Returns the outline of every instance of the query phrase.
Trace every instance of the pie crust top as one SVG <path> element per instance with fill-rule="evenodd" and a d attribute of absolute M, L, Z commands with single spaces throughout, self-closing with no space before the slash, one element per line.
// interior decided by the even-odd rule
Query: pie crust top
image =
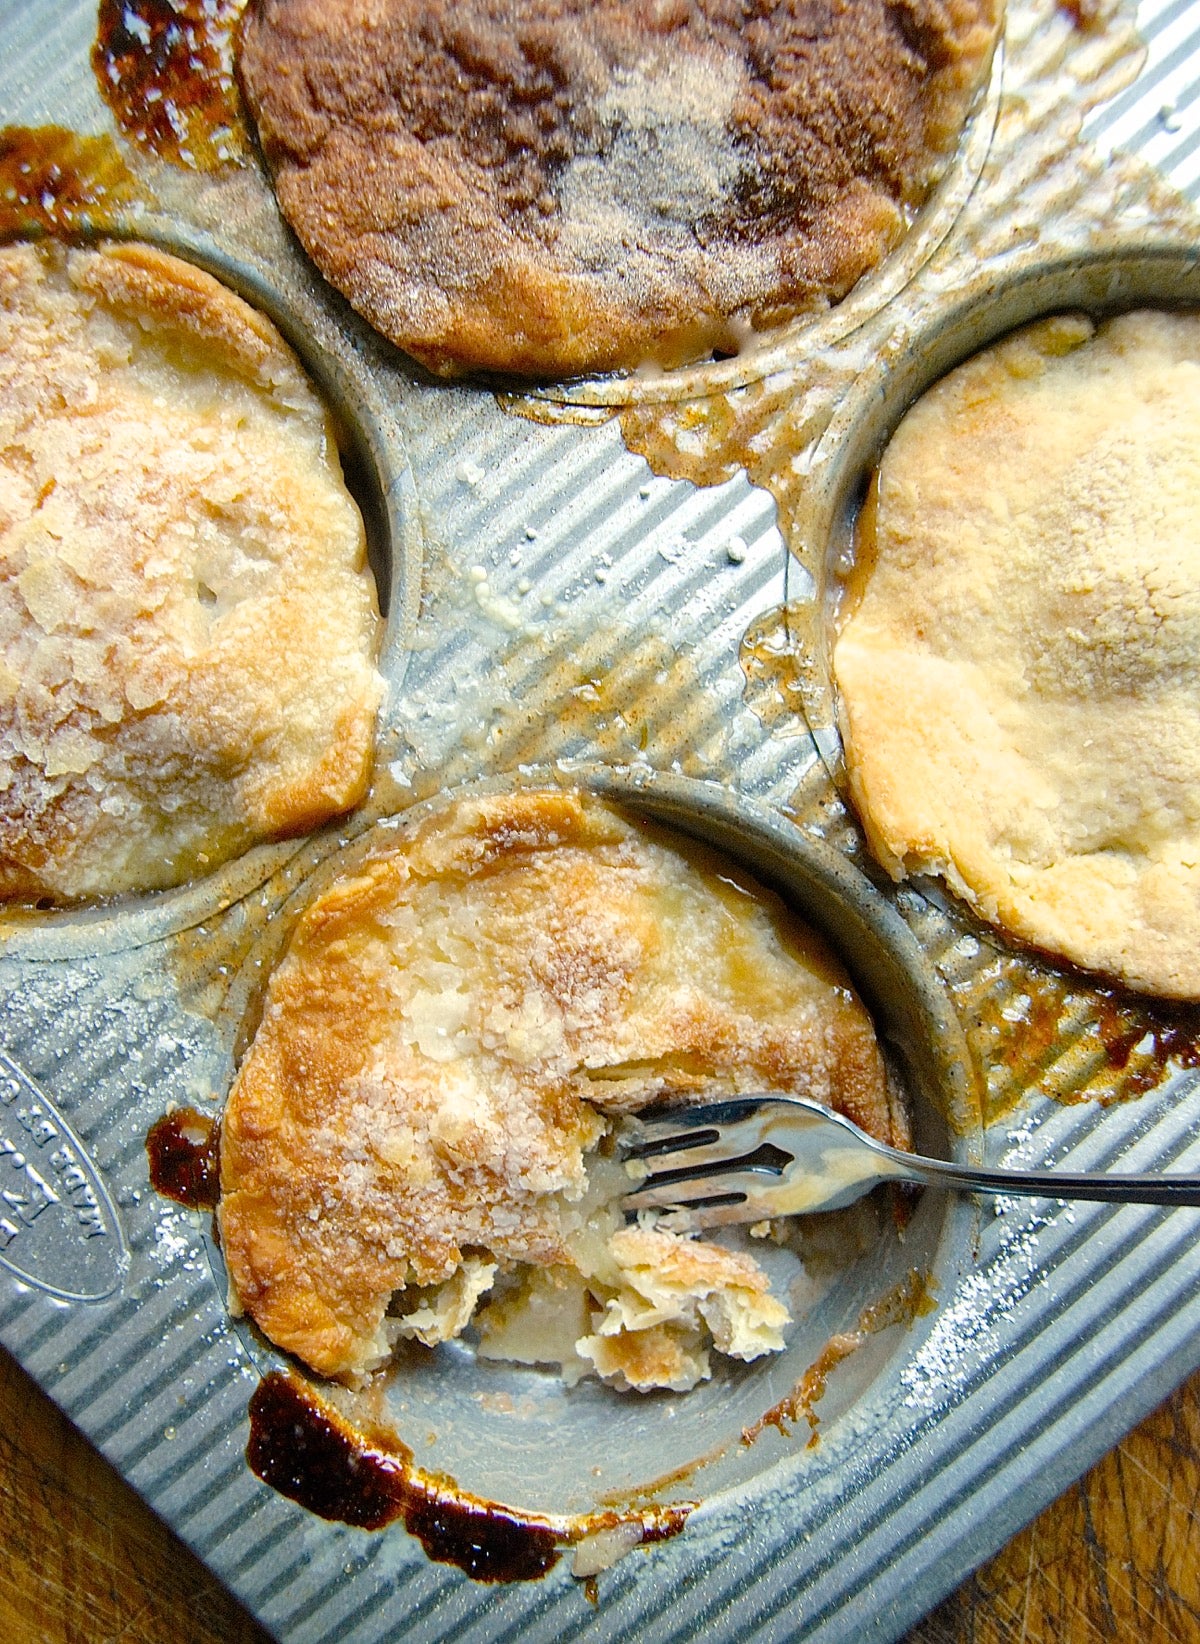
<path fill-rule="evenodd" d="M 1037 947 L 1156 995 L 1200 998 L 1200 316 L 1140 311 L 1100 324 L 1072 315 L 1042 321 L 970 360 L 931 389 L 905 418 L 884 456 L 864 521 L 857 581 L 833 656 L 852 791 L 877 856 L 894 875 L 939 874 L 986 919 Z"/>
<path fill-rule="evenodd" d="M 361 517 L 343 482 L 328 415 L 274 326 L 208 274 L 150 247 L 134 244 L 71 250 L 50 244 L 0 249 L 0 897 L 61 902 L 163 888 L 209 870 L 261 840 L 300 833 L 357 803 L 368 784 L 382 683 L 374 665 L 378 618 Z"/>
<path fill-rule="evenodd" d="M 989 64 L 1002 19 L 1002 0 L 560 0 L 465 0 L 454 6 L 407 0 L 256 0 L 244 21 L 239 74 L 283 212 L 320 270 L 376 328 L 438 374 L 474 370 L 547 376 L 679 362 L 739 348 L 754 332 L 840 297 L 896 243 L 946 164 Z"/>

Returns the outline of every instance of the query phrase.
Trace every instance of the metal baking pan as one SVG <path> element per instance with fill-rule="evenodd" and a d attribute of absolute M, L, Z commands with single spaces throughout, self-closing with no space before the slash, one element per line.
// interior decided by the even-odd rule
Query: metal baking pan
<path fill-rule="evenodd" d="M 531 768 L 608 787 L 672 826 L 701 831 L 803 904 L 823 884 L 866 925 L 841 937 L 851 969 L 933 1080 L 977 1089 L 985 1128 L 960 1121 L 949 1145 L 1000 1162 L 1200 1168 L 1200 1080 L 1165 1055 L 1177 1041 L 1151 1016 L 1126 1060 L 1094 1053 L 1107 997 L 1006 947 L 929 889 L 881 884 L 839 794 L 837 745 L 822 654 L 824 568 L 862 476 L 904 407 L 939 371 L 1009 326 L 1052 307 L 1196 301 L 1197 80 L 1200 4 L 1142 3 L 1084 30 L 1052 0 L 1013 0 L 993 84 L 944 187 L 904 248 L 843 305 L 732 360 L 654 380 L 584 382 L 505 398 L 478 387 L 431 384 L 351 315 L 294 248 L 254 163 L 201 172 L 153 157 L 118 133 L 90 68 L 95 6 L 39 0 L 0 19 L 0 119 L 116 138 L 141 191 L 114 226 L 195 258 L 270 312 L 296 347 L 344 425 L 387 609 L 379 783 L 369 809 L 311 842 L 262 848 L 200 885 L 90 913 L 9 917 L 0 923 L 0 1128 L 11 1170 L 44 1163 L 72 1214 L 0 1250 L 0 1337 L 69 1415 L 281 1640 L 743 1639 L 895 1639 L 1200 1363 L 1194 1216 L 1139 1209 L 926 1199 L 885 1275 L 847 1274 L 782 1363 L 681 1398 L 627 1402 L 544 1390 L 501 1428 L 494 1469 L 472 1458 L 499 1432 L 463 1365 L 412 1383 L 409 1442 L 439 1434 L 420 1459 L 475 1488 L 526 1490 L 565 1431 L 583 1434 L 605 1490 L 628 1493 L 712 1448 L 698 1433 L 720 1424 L 726 1456 L 686 1474 L 676 1493 L 700 1503 L 677 1538 L 636 1550 L 600 1577 L 594 1604 L 563 1561 L 538 1582 L 486 1587 L 429 1558 L 404 1530 L 358 1531 L 314 1517 L 259 1483 L 246 1465 L 247 1405 L 273 1355 L 229 1316 L 206 1218 L 157 1197 L 147 1182 L 145 1133 L 172 1103 L 217 1111 L 234 1065 L 245 1002 L 313 874 L 373 822 L 463 782 L 520 780 Z M 805 1422 L 741 1446 L 737 1431 L 784 1394 L 821 1346 L 908 1268 L 921 1270 L 934 1305 L 880 1331 L 828 1379 L 814 1445 Z M 549 1485 L 573 1511 L 579 1478 Z"/>

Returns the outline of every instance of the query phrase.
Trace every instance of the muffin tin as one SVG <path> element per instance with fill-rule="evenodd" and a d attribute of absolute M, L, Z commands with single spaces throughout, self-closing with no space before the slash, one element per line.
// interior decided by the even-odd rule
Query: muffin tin
<path fill-rule="evenodd" d="M 608 1502 L 699 1502 L 680 1536 L 634 1552 L 600 1577 L 594 1607 L 564 1561 L 540 1582 L 489 1588 L 428 1557 L 404 1531 L 363 1532 L 314 1518 L 258 1483 L 244 1461 L 249 1396 L 278 1357 L 229 1313 L 207 1219 L 155 1196 L 146 1179 L 145 1132 L 172 1103 L 218 1111 L 256 990 L 287 932 L 289 912 L 373 829 L 461 783 L 581 782 L 729 852 L 828 931 L 906 1067 L 928 1144 L 987 1160 L 1140 1169 L 1199 1163 L 1200 1083 L 1186 1070 L 1196 1033 L 1010 949 L 927 886 L 891 887 L 870 863 L 844 798 L 824 643 L 829 576 L 866 473 L 906 405 L 963 355 L 1038 312 L 1198 299 L 1192 208 L 1145 168 L 1064 139 L 1064 119 L 1090 104 L 1133 126 L 1161 105 L 1154 64 L 1140 80 L 1129 6 L 1084 33 L 1051 0 L 1011 0 L 1004 51 L 955 165 L 906 244 L 838 308 L 761 343 L 752 355 L 662 377 L 502 391 L 432 382 L 376 337 L 312 272 L 289 237 L 254 164 L 200 173 L 127 147 L 138 196 L 108 225 L 195 259 L 272 315 L 338 415 L 387 616 L 380 664 L 387 678 L 375 791 L 362 811 L 309 840 L 262 847 L 203 883 L 101 909 L 0 919 L 0 1109 L 22 1161 L 71 1184 L 58 1243 L 32 1241 L 44 1214 L 0 1251 L 0 1336 L 65 1410 L 281 1640 L 451 1639 L 895 1638 L 1200 1362 L 1200 1308 L 1191 1279 L 1192 1214 L 923 1196 L 902 1240 L 867 1223 L 869 1255 L 840 1269 L 780 1359 L 720 1375 L 691 1394 L 631 1400 L 513 1370 L 479 1372 L 457 1348 L 414 1359 L 388 1393 L 388 1412 L 420 1463 L 491 1499 L 568 1517 Z M 113 133 L 89 67 L 95 7 L 41 0 L 0 23 L 0 109 L 11 124 Z M 915 1271 L 932 1308 L 909 1306 L 828 1377 L 813 1445 L 806 1422 L 738 1437 L 789 1393 L 835 1331 L 851 1329 Z M 1139 9 L 1152 40 L 1190 11 L 1151 3 Z"/>

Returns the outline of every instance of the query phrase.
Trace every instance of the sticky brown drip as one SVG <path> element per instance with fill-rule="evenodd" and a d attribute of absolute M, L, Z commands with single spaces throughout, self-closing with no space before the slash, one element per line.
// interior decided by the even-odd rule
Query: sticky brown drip
<path fill-rule="evenodd" d="M 7 126 L 0 129 L 0 241 L 48 235 L 64 238 L 104 231 L 115 227 L 121 208 L 137 197 L 137 188 L 114 143 L 106 136 L 83 137 L 59 126 L 32 127 Z"/>
<path fill-rule="evenodd" d="M 594 1531 L 623 1522 L 622 1514 L 595 1514 L 561 1531 L 543 1518 L 470 1496 L 445 1478 L 431 1478 L 413 1465 L 412 1452 L 397 1438 L 377 1432 L 359 1433 L 294 1375 L 272 1372 L 265 1377 L 250 1402 L 251 1433 L 247 1448 L 247 1462 L 260 1480 L 320 1517 L 374 1531 L 401 1520 L 433 1561 L 456 1565 L 475 1582 L 500 1583 L 538 1580 L 558 1562 L 562 1548 Z M 661 1541 L 683 1529 L 690 1507 L 661 1510 L 641 1525 L 643 1542 Z"/>
<path fill-rule="evenodd" d="M 864 1308 L 853 1330 L 834 1335 L 788 1395 L 742 1432 L 742 1444 L 751 1445 L 771 1425 L 786 1437 L 791 1427 L 802 1418 L 809 1424 L 808 1447 L 817 1444 L 819 1419 L 815 1407 L 826 1391 L 829 1376 L 837 1366 L 864 1345 L 871 1336 L 895 1324 L 911 1325 L 914 1319 L 932 1311 L 935 1305 L 930 1289 L 930 1274 L 913 1271 L 877 1301 Z"/>
<path fill-rule="evenodd" d="M 246 0 L 100 0 L 97 33 L 90 58 L 98 86 L 123 131 L 152 154 L 201 172 L 244 161 L 247 150 L 240 99 L 233 69 L 234 39 Z"/>
<path fill-rule="evenodd" d="M 1059 0 L 1060 8 L 1072 18 L 1078 28 L 1082 30 L 1095 29 L 1103 21 L 1104 9 L 1101 0 Z"/>
<path fill-rule="evenodd" d="M 1143 1094 L 1161 1083 L 1171 1064 L 1181 1068 L 1200 1067 L 1200 1005 L 1177 1005 L 1142 1000 L 1107 989 L 1099 994 L 1099 1032 L 1111 1066 L 1121 1072 L 1117 1095 L 1123 1099 Z"/>
<path fill-rule="evenodd" d="M 802 524 L 806 505 L 804 467 L 798 458 L 815 443 L 826 426 L 830 406 L 820 397 L 803 391 L 797 372 L 785 370 L 731 393 L 674 402 L 636 401 L 621 407 L 617 414 L 625 444 L 630 451 L 644 458 L 654 474 L 702 486 L 719 486 L 740 473 L 770 493 L 777 505 L 779 529 L 791 553 L 820 582 L 824 543 L 809 542 Z"/>
<path fill-rule="evenodd" d="M 982 970 L 959 982 L 948 978 L 974 1057 L 987 1072 L 983 1124 L 994 1125 L 1019 1106 L 1031 1090 L 1064 1106 L 1095 1100 L 1107 1104 L 1135 1099 L 1159 1087 L 1173 1070 L 1200 1066 L 1200 1005 L 1152 1000 L 1029 954 L 996 951 Z"/>
<path fill-rule="evenodd" d="M 663 1494 L 691 1481 L 698 1473 L 722 1460 L 727 1453 L 728 1444 L 722 1441 L 703 1453 L 637 1487 L 634 1491 L 613 1491 L 598 1497 L 599 1504 L 609 1508 L 632 1508 L 651 1503 Z M 682 1509 L 666 1509 L 669 1523 L 671 1514 L 681 1511 L 685 1518 L 690 1508 Z M 646 1541 L 664 1538 L 647 1530 L 642 1538 Z M 683 1526 L 681 1518 L 675 1528 Z M 676 1530 L 670 1529 L 666 1534 L 673 1534 Z"/>
<path fill-rule="evenodd" d="M 219 1195 L 219 1127 L 216 1120 L 189 1107 L 175 1110 L 152 1124 L 146 1138 L 150 1182 L 158 1193 L 190 1208 L 215 1211 Z"/>
<path fill-rule="evenodd" d="M 802 488 L 798 477 L 788 472 L 787 459 L 802 452 L 822 432 L 827 420 L 824 406 L 814 413 L 797 390 L 797 376 L 787 371 L 774 379 L 753 381 L 736 393 L 672 402 L 634 401 L 620 408 L 618 415 L 626 447 L 645 458 L 653 473 L 703 486 L 718 486 L 743 470 L 753 482 L 772 492 L 781 510 L 781 531 L 789 538 L 785 523 Z M 757 437 L 766 425 L 772 430 L 769 445 Z"/>
<path fill-rule="evenodd" d="M 1012 990 L 988 1002 L 976 1021 L 968 1025 L 968 1035 L 993 1035 L 999 1042 L 992 1055 L 1008 1077 L 990 1083 L 984 1110 L 984 1124 L 997 1122 L 1023 1098 L 1028 1088 L 1035 1083 L 1040 1092 L 1065 1103 L 1086 1098 L 1087 1091 L 1077 1091 L 1074 1079 L 1063 1084 L 1048 1071 L 1056 1048 L 1061 1042 L 1079 1005 L 1078 995 L 1062 977 L 1023 966 L 1019 975 L 1012 976 Z M 1024 1002 L 1020 1015 L 1010 1009 L 1014 996 Z"/>
<path fill-rule="evenodd" d="M 816 625 L 812 606 L 783 606 L 769 612 L 749 627 L 740 644 L 739 659 L 745 680 L 743 696 L 747 705 L 768 731 L 805 717 L 807 704 L 821 683 L 816 662 Z"/>

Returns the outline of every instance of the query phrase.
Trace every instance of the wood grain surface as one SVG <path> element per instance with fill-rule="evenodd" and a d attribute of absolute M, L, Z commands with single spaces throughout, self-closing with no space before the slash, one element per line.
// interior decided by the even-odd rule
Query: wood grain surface
<path fill-rule="evenodd" d="M 1192 1644 L 1200 1640 L 1200 1376 L 1199 1372 L 910 1634 L 907 1644 L 1051 1644 L 1118 1640 L 1125 1644 Z"/>
<path fill-rule="evenodd" d="M 1200 1634 L 1200 1372 L 908 1636 L 907 1644 L 1044 1644 L 1197 1644 Z M 10 1644 L 266 1644 L 268 1637 L 0 1348 L 0 1640 Z"/>

